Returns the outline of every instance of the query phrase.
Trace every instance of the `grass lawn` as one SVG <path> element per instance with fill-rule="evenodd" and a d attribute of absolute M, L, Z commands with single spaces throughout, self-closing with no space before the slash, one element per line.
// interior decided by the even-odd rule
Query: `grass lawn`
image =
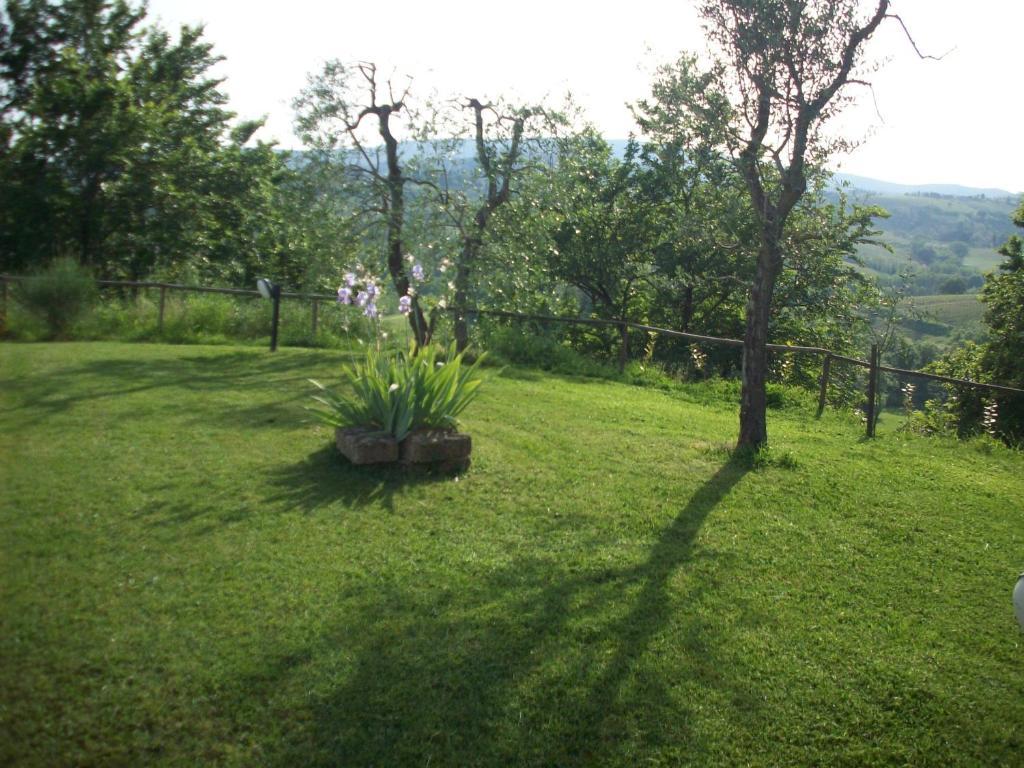
<path fill-rule="evenodd" d="M 700 385 L 669 393 L 597 380 L 569 379 L 512 369 L 491 380 L 464 420 L 474 439 L 474 467 L 457 480 L 349 467 L 333 452 L 327 430 L 304 420 L 308 377 L 337 381 L 341 352 L 96 343 L 0 346 L 0 764 L 24 766 L 223 765 L 227 766 L 786 765 L 1020 765 L 1024 755 L 1024 637 L 1013 619 L 1010 592 L 1024 561 L 1024 455 L 1005 450 L 885 433 L 869 443 L 851 420 L 792 407 L 770 413 L 774 459 L 754 468 L 728 458 L 737 427 L 736 406 Z"/>

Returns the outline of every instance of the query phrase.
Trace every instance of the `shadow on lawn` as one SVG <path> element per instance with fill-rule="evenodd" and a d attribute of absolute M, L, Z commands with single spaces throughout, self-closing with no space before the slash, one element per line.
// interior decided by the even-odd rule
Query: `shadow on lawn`
<path fill-rule="evenodd" d="M 469 586 L 441 584 L 396 587 L 393 583 L 377 584 L 349 619 L 297 653 L 257 661 L 252 679 L 241 681 L 240 694 L 246 700 L 267 700 L 279 690 L 309 691 L 309 712 L 293 713 L 295 725 L 279 729 L 281 741 L 271 747 L 273 765 L 587 765 L 598 761 L 637 765 L 652 757 L 667 762 L 699 759 L 710 750 L 692 719 L 706 697 L 753 718 L 758 703 L 719 673 L 731 663 L 717 655 L 723 630 L 699 610 L 704 595 L 715 590 L 714 564 L 723 554 L 694 547 L 702 523 L 749 469 L 741 462 L 728 462 L 700 487 L 654 544 L 645 560 L 625 567 L 567 568 L 558 558 L 518 557 L 505 568 L 470 579 Z M 756 607 L 741 605 L 748 620 L 765 621 Z M 679 654 L 665 657 L 665 646 Z"/>
<path fill-rule="evenodd" d="M 4 384 L 12 398 L 21 404 L 0 410 L 0 419 L 16 418 L 19 424 L 34 424 L 78 407 L 114 403 L 125 396 L 165 389 L 173 392 L 165 399 L 154 399 L 118 417 L 154 417 L 153 409 L 167 409 L 179 416 L 195 402 L 197 418 L 204 423 L 255 426 L 277 425 L 294 426 L 299 408 L 294 404 L 312 394 L 313 388 L 305 382 L 319 363 L 312 355 L 272 355 L 257 351 L 247 352 L 234 351 L 207 355 L 192 355 L 163 359 L 147 356 L 144 361 L 120 358 L 97 360 L 48 372 L 44 375 L 10 380 Z M 210 395 L 231 398 L 217 408 L 199 407 L 198 399 Z M 253 401 L 261 390 L 269 395 L 268 401 L 242 406 L 236 404 Z M 287 388 L 289 396 L 281 400 L 281 388 Z"/>
<path fill-rule="evenodd" d="M 276 490 L 266 498 L 267 505 L 281 505 L 285 508 L 311 512 L 339 502 L 347 507 L 362 506 L 378 503 L 391 513 L 395 512 L 394 497 L 397 492 L 410 485 L 451 481 L 451 476 L 431 472 L 424 469 L 407 469 L 397 465 L 373 466 L 354 466 L 341 456 L 332 442 L 309 455 L 304 461 L 272 471 L 270 484 Z"/>
<path fill-rule="evenodd" d="M 201 500 L 192 499 L 185 503 L 168 503 L 165 498 L 174 494 L 178 484 L 170 482 L 151 491 L 157 499 L 135 513 L 156 527 L 192 526 L 187 535 L 198 536 L 215 532 L 224 526 L 267 514 L 267 510 L 284 511 L 298 511 L 310 514 L 327 507 L 353 508 L 379 505 L 390 513 L 396 513 L 395 496 L 409 485 L 451 481 L 451 477 L 426 471 L 406 470 L 396 466 L 376 467 L 366 466 L 356 467 L 340 456 L 333 444 L 328 444 L 294 465 L 269 469 L 268 485 L 274 490 L 258 500 L 239 501 L 235 489 L 205 494 Z"/>

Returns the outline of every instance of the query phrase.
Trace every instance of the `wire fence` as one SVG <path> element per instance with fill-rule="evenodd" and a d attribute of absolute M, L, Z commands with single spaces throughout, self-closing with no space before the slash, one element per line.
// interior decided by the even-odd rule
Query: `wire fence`
<path fill-rule="evenodd" d="M 779 344 L 767 344 L 768 351 L 786 354 L 812 355 L 821 357 L 821 372 L 818 382 L 818 417 L 824 412 L 836 362 L 867 369 L 866 418 L 868 436 L 874 436 L 877 422 L 881 374 L 891 374 L 904 379 L 913 378 L 1015 396 L 1024 395 L 1024 389 L 1003 385 L 956 378 L 927 372 L 882 365 L 877 345 L 873 345 L 869 359 L 864 360 L 844 355 L 823 347 Z M 742 348 L 742 340 L 674 330 L 629 321 L 521 313 L 473 308 L 465 311 L 468 317 L 492 317 L 520 321 L 569 324 L 596 327 L 617 328 L 620 334 L 620 369 L 629 357 L 629 331 L 633 330 L 703 344 Z M 163 330 L 169 294 L 175 292 L 216 294 L 257 298 L 261 296 L 260 291 L 234 288 L 199 286 L 147 281 L 97 280 L 98 286 L 154 290 L 159 290 L 157 328 Z M 320 306 L 322 302 L 335 303 L 336 295 L 304 292 L 291 292 L 281 290 L 278 298 L 310 303 L 310 333 L 316 337 L 320 323 Z M 0 275 L 0 328 L 7 315 L 9 284 L 25 279 L 21 276 Z M 271 338 L 271 348 L 276 347 L 278 314 L 275 310 Z"/>
<path fill-rule="evenodd" d="M 173 293 L 213 294 L 237 297 L 263 298 L 259 291 L 235 288 L 203 286 L 151 281 L 97 280 L 96 285 L 102 288 L 125 288 L 135 290 L 150 290 L 159 292 L 156 303 L 157 319 L 157 329 L 163 332 L 169 309 L 169 299 Z M 337 299 L 334 294 L 280 291 L 280 298 L 308 302 L 310 307 L 310 333 L 316 337 L 321 324 L 321 303 L 326 302 L 332 304 Z M 9 285 L 27 279 L 22 276 L 0 274 L 0 328 L 7 317 L 10 291 Z"/>
<path fill-rule="evenodd" d="M 867 370 L 866 413 L 867 436 L 874 437 L 879 413 L 878 403 L 881 374 L 886 373 L 905 378 L 911 378 L 1017 396 L 1024 395 L 1024 389 L 998 384 L 979 382 L 931 373 L 881 365 L 879 345 L 872 345 L 869 360 L 864 360 L 840 354 L 826 348 L 812 346 L 768 344 L 767 350 L 780 353 L 817 355 L 822 358 L 818 397 L 817 417 L 822 415 L 827 403 L 828 391 L 833 375 L 833 365 L 837 362 L 859 367 Z M 698 334 L 625 321 L 529 314 L 492 310 L 473 309 L 466 311 L 468 315 L 488 316 L 525 321 L 563 323 L 618 328 L 621 336 L 620 362 L 628 358 L 628 330 L 635 330 L 705 344 L 740 347 L 744 344 L 743 340 Z"/>

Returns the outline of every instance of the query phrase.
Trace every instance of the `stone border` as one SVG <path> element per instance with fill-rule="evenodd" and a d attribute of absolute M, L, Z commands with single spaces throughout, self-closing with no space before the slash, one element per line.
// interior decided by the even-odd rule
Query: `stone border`
<path fill-rule="evenodd" d="M 400 463 L 407 468 L 420 467 L 434 469 L 445 473 L 465 471 L 469 467 L 472 444 L 470 435 L 442 429 L 425 429 L 412 432 L 400 443 L 389 434 L 370 427 L 336 428 L 335 441 L 338 451 L 354 465 L 360 466 L 364 465 Z"/>

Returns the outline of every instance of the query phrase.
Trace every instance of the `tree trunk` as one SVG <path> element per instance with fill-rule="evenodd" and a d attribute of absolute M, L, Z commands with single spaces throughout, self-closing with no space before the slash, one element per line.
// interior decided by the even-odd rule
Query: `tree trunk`
<path fill-rule="evenodd" d="M 629 356 L 629 329 L 626 323 L 625 317 L 623 317 L 619 326 L 620 339 L 619 358 L 618 369 L 620 373 L 624 372 Z"/>
<path fill-rule="evenodd" d="M 762 245 L 759 255 L 756 273 L 747 303 L 746 320 L 742 360 L 743 366 L 740 413 L 740 431 L 737 447 L 748 447 L 757 450 L 767 444 L 766 405 L 766 384 L 768 368 L 767 342 L 771 303 L 776 279 L 782 263 L 780 249 L 776 242 L 767 242 Z"/>
<path fill-rule="evenodd" d="M 464 241 L 461 257 L 457 266 L 455 278 L 454 312 L 455 316 L 454 325 L 456 348 L 458 352 L 464 352 L 469 343 L 467 314 L 468 304 L 468 292 L 472 267 L 479 251 L 480 243 L 479 239 L 469 238 Z"/>
<path fill-rule="evenodd" d="M 410 282 L 403 263 L 404 187 L 406 180 L 401 170 L 398 142 L 390 130 L 390 116 L 403 108 L 402 102 L 388 105 L 374 105 L 366 110 L 377 116 L 379 133 L 384 142 L 387 172 L 387 266 L 398 296 L 409 296 Z M 413 298 L 409 319 L 410 325 L 417 347 L 421 347 L 429 343 L 433 324 L 428 323 L 417 298 Z"/>
<path fill-rule="evenodd" d="M 691 284 L 684 289 L 684 298 L 682 312 L 682 320 L 681 329 L 684 333 L 689 331 L 693 316 L 694 308 L 694 289 Z"/>
<path fill-rule="evenodd" d="M 402 227 L 404 215 L 404 196 L 401 182 L 392 186 L 388 224 L 388 245 L 387 260 L 388 270 L 394 284 L 398 296 L 408 295 L 410 281 L 404 269 L 402 247 Z M 423 346 L 430 342 L 430 325 L 427 321 L 418 300 L 414 298 L 409 315 L 410 326 L 417 346 Z"/>
<path fill-rule="evenodd" d="M 97 201 L 100 189 L 100 180 L 94 174 L 83 184 L 81 217 L 79 223 L 79 260 L 83 265 L 92 266 L 96 261 Z"/>

